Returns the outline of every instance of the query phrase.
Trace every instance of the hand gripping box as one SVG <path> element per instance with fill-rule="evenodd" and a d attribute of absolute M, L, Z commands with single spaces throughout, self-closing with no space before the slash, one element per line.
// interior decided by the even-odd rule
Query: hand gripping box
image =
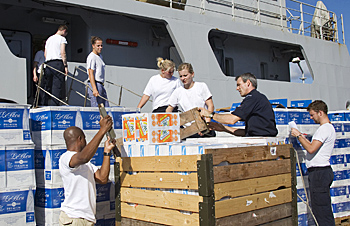
<path fill-rule="evenodd" d="M 65 142 L 63 136 L 64 130 L 71 126 L 76 126 L 81 127 L 81 118 L 78 107 L 64 106 L 51 106 L 35 109 L 30 110 L 30 123 L 32 134 L 33 140 L 36 145 L 59 144 L 64 144 Z"/>
<path fill-rule="evenodd" d="M 173 142 L 180 142 L 180 118 L 178 113 L 140 113 L 138 114 L 127 114 L 122 116 L 123 122 L 123 140 L 125 144 L 136 143 L 153 144 L 157 144 Z"/>
<path fill-rule="evenodd" d="M 0 143 L 4 145 L 9 144 L 32 143 L 29 127 L 29 105 L 5 104 L 1 103 L 0 106 Z"/>

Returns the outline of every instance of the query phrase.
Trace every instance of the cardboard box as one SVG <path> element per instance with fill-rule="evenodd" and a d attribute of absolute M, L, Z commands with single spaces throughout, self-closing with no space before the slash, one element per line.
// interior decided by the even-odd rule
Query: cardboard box
<path fill-rule="evenodd" d="M 178 113 L 140 113 L 138 114 L 127 114 L 122 116 L 123 122 L 123 138 L 124 144 L 142 143 L 147 144 L 157 144 L 173 142 L 180 142 L 180 119 Z"/>

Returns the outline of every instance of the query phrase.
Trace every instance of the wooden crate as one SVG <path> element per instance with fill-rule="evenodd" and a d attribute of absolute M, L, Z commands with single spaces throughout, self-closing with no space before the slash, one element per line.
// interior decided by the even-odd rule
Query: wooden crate
<path fill-rule="evenodd" d="M 297 225 L 295 160 L 294 151 L 291 145 L 275 145 L 271 146 L 255 146 L 231 148 L 206 149 L 203 155 L 135 157 L 129 157 L 117 158 L 115 165 L 115 172 L 117 184 L 116 195 L 116 225 L 230 225 Z M 180 194 L 163 191 L 169 189 L 190 189 L 198 194 Z"/>
<path fill-rule="evenodd" d="M 343 217 L 335 218 L 335 225 L 340 226 L 350 226 L 350 216 L 347 216 Z"/>

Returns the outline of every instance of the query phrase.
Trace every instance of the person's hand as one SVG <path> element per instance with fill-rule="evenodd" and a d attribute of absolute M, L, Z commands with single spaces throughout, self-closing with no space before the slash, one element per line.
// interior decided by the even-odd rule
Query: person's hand
<path fill-rule="evenodd" d="M 65 75 L 68 75 L 68 67 L 66 65 L 65 70 Z"/>
<path fill-rule="evenodd" d="M 33 80 L 36 84 L 38 82 L 38 78 L 36 74 L 34 74 L 33 79 Z"/>
<path fill-rule="evenodd" d="M 108 132 L 112 127 L 113 124 L 112 117 L 108 115 L 107 116 L 102 118 L 102 116 L 99 123 L 100 125 L 100 130 L 104 133 Z"/>
<path fill-rule="evenodd" d="M 209 111 L 205 109 L 200 107 L 199 110 L 201 118 L 202 117 L 209 118 L 211 113 L 210 111 L 209 113 Z"/>
<path fill-rule="evenodd" d="M 93 92 L 93 96 L 97 97 L 99 94 L 98 90 L 96 89 L 94 89 Z"/>
<path fill-rule="evenodd" d="M 211 130 L 220 131 L 227 131 L 227 130 L 224 125 L 220 124 L 221 123 L 212 122 L 208 122 L 207 124 L 209 129 Z"/>
<path fill-rule="evenodd" d="M 111 139 L 108 135 L 107 137 L 107 141 L 105 141 L 104 146 L 104 152 L 106 153 L 110 153 L 112 149 L 116 146 L 116 141 L 115 139 L 111 140 Z"/>
<path fill-rule="evenodd" d="M 292 128 L 291 131 L 291 135 L 295 137 L 298 137 L 296 136 L 301 135 L 301 132 L 294 128 Z"/>

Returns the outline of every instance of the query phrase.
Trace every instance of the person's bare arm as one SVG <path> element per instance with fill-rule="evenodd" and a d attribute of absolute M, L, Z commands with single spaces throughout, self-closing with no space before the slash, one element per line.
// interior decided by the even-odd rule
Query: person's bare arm
<path fill-rule="evenodd" d="M 231 114 L 220 114 L 216 113 L 218 114 L 214 114 L 213 120 L 214 120 L 223 124 L 234 124 L 240 120 L 241 120 L 241 118 L 235 115 Z M 211 115 L 212 111 L 209 111 L 203 108 L 199 108 L 201 117 L 210 118 L 210 113 Z"/>
<path fill-rule="evenodd" d="M 89 80 L 92 87 L 93 94 L 96 98 L 99 94 L 99 93 L 97 89 L 96 83 L 94 75 L 94 70 L 92 69 L 88 69 Z"/>
<path fill-rule="evenodd" d="M 169 105 L 166 110 L 166 112 L 170 112 L 169 113 L 173 112 L 174 108 L 175 107 L 173 107 L 170 105 Z"/>
<path fill-rule="evenodd" d="M 96 171 L 94 175 L 96 182 L 100 183 L 101 184 L 105 184 L 108 182 L 108 178 L 110 169 L 110 156 L 105 156 L 104 154 L 103 161 L 101 168 Z M 113 148 L 114 148 L 116 144 L 116 140 L 112 139 L 114 140 L 111 141 L 109 136 L 106 142 L 105 140 L 104 148 L 104 152 L 106 153 L 110 153 Z"/>
<path fill-rule="evenodd" d="M 63 63 L 65 67 L 65 73 L 67 76 L 68 72 L 67 57 L 66 54 L 66 45 L 65 43 L 61 43 L 61 49 L 60 47 L 61 53 L 61 55 Z M 46 55 L 45 56 L 46 58 Z"/>
<path fill-rule="evenodd" d="M 38 62 L 36 61 L 34 61 L 33 66 L 33 80 L 34 82 L 38 82 L 37 69 Z"/>
<path fill-rule="evenodd" d="M 105 133 L 111 129 L 113 124 L 112 119 L 110 116 L 106 116 L 106 117 L 100 119 L 100 129 L 91 141 L 84 147 L 82 151 L 72 156 L 69 165 L 72 169 L 73 168 L 86 163 L 89 162 L 94 155 Z M 84 137 L 82 138 L 78 138 L 81 139 L 85 139 Z"/>
<path fill-rule="evenodd" d="M 214 106 L 213 101 L 211 96 L 210 98 L 208 98 L 205 102 L 206 106 L 207 104 L 208 110 L 209 112 L 213 112 L 214 110 Z M 210 122 L 212 120 L 209 118 L 205 118 L 206 122 Z"/>
<path fill-rule="evenodd" d="M 148 100 L 149 100 L 150 96 L 144 94 L 141 99 L 137 107 L 137 108 L 141 108 L 145 105 Z"/>
<path fill-rule="evenodd" d="M 318 140 L 313 140 L 311 143 L 301 132 L 294 128 L 292 128 L 291 133 L 292 136 L 297 137 L 297 138 L 301 144 L 305 149 L 308 153 L 312 154 L 319 150 L 323 143 L 322 142 Z"/>

